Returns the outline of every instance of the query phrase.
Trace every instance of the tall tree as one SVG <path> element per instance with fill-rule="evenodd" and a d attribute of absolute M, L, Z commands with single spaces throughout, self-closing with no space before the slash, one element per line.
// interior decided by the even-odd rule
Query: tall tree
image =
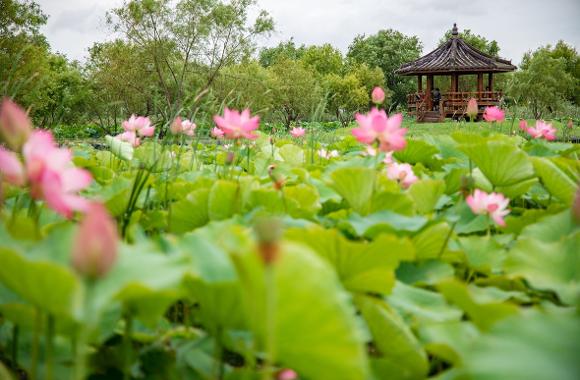
<path fill-rule="evenodd" d="M 554 58 L 549 49 L 540 49 L 527 57 L 522 65 L 522 69 L 514 74 L 512 83 L 510 89 L 510 94 L 517 99 L 530 107 L 536 118 L 541 118 L 543 114 L 557 110 L 567 98 L 574 87 L 575 83 L 575 79 L 570 73 L 566 72 L 566 63 L 564 58 Z"/>
<path fill-rule="evenodd" d="M 458 37 L 463 39 L 466 43 L 487 54 L 495 57 L 499 57 L 499 53 L 500 49 L 497 41 L 493 40 L 488 40 L 484 37 L 480 35 L 475 34 L 469 29 L 465 29 L 461 32 L 459 32 Z M 448 29 L 439 41 L 439 45 L 446 43 L 452 36 L 452 30 Z"/>
<path fill-rule="evenodd" d="M 300 59 L 308 67 L 312 68 L 317 73 L 321 75 L 336 74 L 341 72 L 343 65 L 343 58 L 340 51 L 329 44 L 323 44 L 325 45 L 317 46 L 313 45 L 306 48 Z"/>
<path fill-rule="evenodd" d="M 403 77 L 395 74 L 395 70 L 399 68 L 402 64 L 416 59 L 420 56 L 422 49 L 422 45 L 418 37 L 414 36 L 407 36 L 393 29 L 379 31 L 378 33 L 370 36 L 358 35 L 353 41 L 349 47 L 347 55 L 347 59 L 353 63 L 362 63 L 366 64 L 370 67 L 380 67 L 384 74 L 386 87 L 392 91 L 391 106 L 393 108 L 400 104 L 405 104 L 407 93 L 413 91 L 414 87 L 412 78 Z"/>
<path fill-rule="evenodd" d="M 201 94 L 209 88 L 220 70 L 225 66 L 236 62 L 253 50 L 255 37 L 268 33 L 273 29 L 273 21 L 265 11 L 260 11 L 256 19 L 250 20 L 249 11 L 255 4 L 255 0 L 233 0 L 226 2 L 215 0 L 181 0 L 176 2 L 169 0 L 132 0 L 108 13 L 108 21 L 115 31 L 120 32 L 132 43 L 145 50 L 151 58 L 155 72 L 169 108 L 179 109 L 183 105 L 185 90 L 188 86 L 188 74 L 195 72 L 203 72 L 205 79 L 198 91 Z"/>
<path fill-rule="evenodd" d="M 301 58 L 307 48 L 303 45 L 297 47 L 292 37 L 288 41 L 284 42 L 280 42 L 277 46 L 268 48 L 262 48 L 259 53 L 259 57 L 258 59 L 261 65 L 265 67 L 269 67 L 275 64 L 280 60 L 297 60 Z"/>

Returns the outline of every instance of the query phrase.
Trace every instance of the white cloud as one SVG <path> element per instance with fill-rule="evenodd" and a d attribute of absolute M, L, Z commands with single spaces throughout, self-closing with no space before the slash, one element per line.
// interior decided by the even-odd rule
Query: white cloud
<path fill-rule="evenodd" d="M 580 49 L 580 0 L 513 0 L 509 1 L 491 0 L 474 0 L 470 1 L 448 0 L 258 0 L 258 5 L 271 13 L 276 23 L 277 31 L 268 39 L 260 42 L 267 46 L 275 45 L 279 42 L 294 37 L 297 43 L 318 44 L 329 42 L 345 52 L 356 34 L 372 34 L 381 29 L 393 28 L 409 35 L 417 35 L 423 43 L 425 53 L 435 48 L 442 34 L 456 21 L 460 29 L 471 29 L 473 32 L 498 41 L 501 55 L 518 63 L 524 52 L 549 43 L 554 43 L 562 39 Z M 62 52 L 74 59 L 81 59 L 87 55 L 86 51 L 93 43 L 111 38 L 111 33 L 107 30 L 104 20 L 106 10 L 122 4 L 124 0 L 37 0 L 50 17 L 47 25 L 43 30 L 55 50 Z"/>

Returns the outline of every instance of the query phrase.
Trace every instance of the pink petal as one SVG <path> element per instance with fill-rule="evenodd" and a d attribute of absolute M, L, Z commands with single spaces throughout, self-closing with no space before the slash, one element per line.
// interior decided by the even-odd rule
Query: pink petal
<path fill-rule="evenodd" d="M 8 182 L 14 185 L 18 186 L 22 186 L 25 182 L 26 177 L 25 175 L 24 168 L 17 155 L 14 153 L 5 149 L 0 146 L 0 179 L 4 179 Z"/>

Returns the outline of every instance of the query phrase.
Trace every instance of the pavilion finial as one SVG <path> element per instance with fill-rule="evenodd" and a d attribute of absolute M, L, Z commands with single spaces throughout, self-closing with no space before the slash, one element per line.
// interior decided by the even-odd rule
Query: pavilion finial
<path fill-rule="evenodd" d="M 458 29 L 456 23 L 454 23 L 453 26 L 452 32 L 452 36 L 453 38 L 457 38 L 458 34 Z"/>

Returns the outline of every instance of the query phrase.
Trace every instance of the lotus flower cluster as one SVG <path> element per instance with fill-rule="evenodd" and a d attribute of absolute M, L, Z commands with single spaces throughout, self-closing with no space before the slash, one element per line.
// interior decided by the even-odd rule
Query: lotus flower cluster
<path fill-rule="evenodd" d="M 473 194 L 468 196 L 466 199 L 468 205 L 474 214 L 483 215 L 489 215 L 495 223 L 502 227 L 506 225 L 506 224 L 503 218 L 511 212 L 507 207 L 509 204 L 509 199 L 502 194 L 493 192 L 489 194 L 476 188 Z"/>
<path fill-rule="evenodd" d="M 72 154 L 69 149 L 59 148 L 55 143 L 52 135 L 49 131 L 32 130 L 30 121 L 22 109 L 10 101 L 5 101 L 0 111 L 1 129 L 6 141 L 12 141 L 10 147 L 16 151 L 10 151 L 0 147 L 0 169 L 1 177 L 6 181 L 16 186 L 29 185 L 32 198 L 45 200 L 48 206 L 61 215 L 70 218 L 74 211 L 86 211 L 89 204 L 87 200 L 76 193 L 90 185 L 92 178 L 88 171 L 74 167 L 72 163 Z M 23 140 L 23 136 L 28 136 L 22 146 L 15 142 Z M 16 153 L 22 151 L 23 163 Z"/>
<path fill-rule="evenodd" d="M 124 132 L 116 136 L 116 138 L 122 141 L 130 143 L 134 147 L 140 146 L 141 142 L 140 137 L 149 137 L 153 136 L 154 132 L 154 126 L 152 126 L 149 118 L 145 117 L 132 115 L 129 119 L 124 121 L 122 125 Z"/>
<path fill-rule="evenodd" d="M 556 129 L 550 124 L 540 120 L 539 119 L 536 123 L 535 127 L 530 127 L 526 129 L 527 133 L 534 139 L 545 139 L 549 141 L 555 140 L 556 136 Z"/>
<path fill-rule="evenodd" d="M 387 167 L 387 177 L 400 183 L 401 187 L 406 189 L 418 180 L 412 169 L 411 165 L 405 163 L 401 163 L 391 162 Z"/>
<path fill-rule="evenodd" d="M 299 138 L 304 136 L 306 131 L 304 128 L 300 127 L 295 127 L 291 129 L 290 134 L 295 138 Z"/>
<path fill-rule="evenodd" d="M 488 122 L 503 122 L 505 119 L 505 111 L 495 106 L 491 106 L 493 107 L 486 107 L 485 112 L 484 110 L 483 118 Z"/>
<path fill-rule="evenodd" d="M 231 110 L 226 107 L 223 116 L 215 115 L 213 119 L 219 130 L 221 130 L 221 134 L 227 138 L 232 139 L 238 139 L 242 138 L 254 140 L 259 136 L 253 132 L 259 127 L 259 117 L 257 116 L 251 117 L 249 109 L 246 109 L 240 113 L 236 110 Z M 215 137 L 221 137 L 219 132 L 215 127 L 211 134 Z"/>
<path fill-rule="evenodd" d="M 380 110 L 374 108 L 366 115 L 356 113 L 356 120 L 359 126 L 353 129 L 352 133 L 359 142 L 369 145 L 377 145 L 380 150 L 385 152 L 390 151 L 398 151 L 404 149 L 406 145 L 406 141 L 404 137 L 407 131 L 406 127 L 401 129 L 402 117 L 401 113 L 388 117 L 384 110 Z"/>
<path fill-rule="evenodd" d="M 175 119 L 171 125 L 170 128 L 171 133 L 175 135 L 179 135 L 180 134 L 188 136 L 194 136 L 196 127 L 197 128 L 196 124 L 187 119 L 183 120 L 178 115 Z"/>

